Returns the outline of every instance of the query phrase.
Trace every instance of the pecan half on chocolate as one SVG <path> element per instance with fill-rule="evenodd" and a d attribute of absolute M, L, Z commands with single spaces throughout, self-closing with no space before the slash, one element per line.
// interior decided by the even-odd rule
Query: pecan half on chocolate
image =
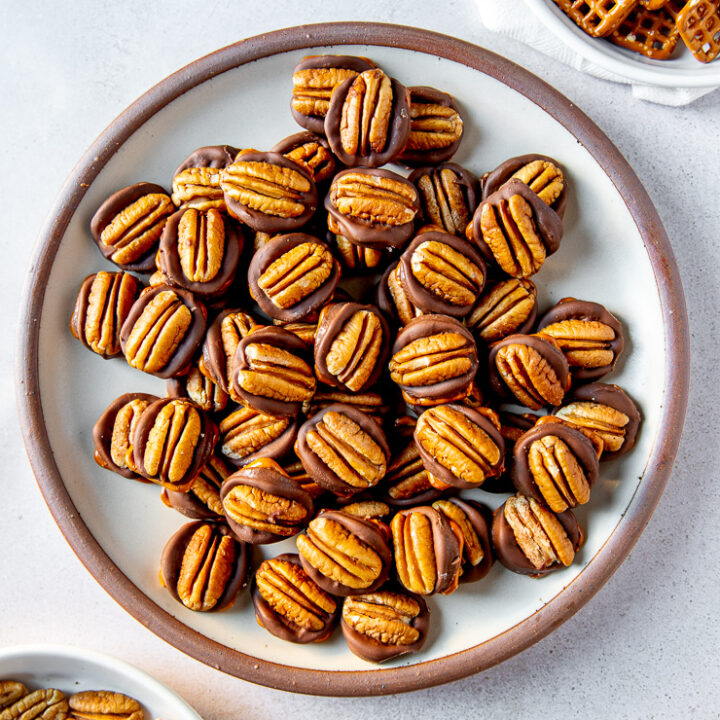
<path fill-rule="evenodd" d="M 441 315 L 424 315 L 410 321 L 399 333 L 392 348 L 392 355 L 389 365 L 392 380 L 401 388 L 404 399 L 412 404 L 424 406 L 441 404 L 465 397 L 478 368 L 477 348 L 471 333 L 457 320 Z"/>
<path fill-rule="evenodd" d="M 295 68 L 293 74 L 293 87 L 291 103 L 291 110 L 293 117 L 299 125 L 315 133 L 324 133 L 324 120 L 330 106 L 330 101 L 333 90 L 342 82 L 374 67 L 373 63 L 366 58 L 340 55 L 305 56 Z"/>
<path fill-rule="evenodd" d="M 376 383 L 382 371 L 389 350 L 390 332 L 386 320 L 375 306 L 356 303 L 334 303 L 321 310 L 314 346 L 315 368 L 319 382 L 359 394 Z"/>
<path fill-rule="evenodd" d="M 288 553 L 262 562 L 255 573 L 251 591 L 256 617 L 259 624 L 275 636 L 287 641 L 301 644 L 326 640 L 331 634 L 337 619 L 339 608 L 338 601 L 311 579 L 302 567 L 298 555 Z"/>
<path fill-rule="evenodd" d="M 42 689 L 24 695 L 0 712 L 0 720 L 65 720 L 69 714 L 69 706 L 65 695 L 62 691 L 55 689 Z"/>
<path fill-rule="evenodd" d="M 161 499 L 164 504 L 171 508 L 192 519 L 211 520 L 219 520 L 223 518 L 224 512 L 220 498 L 220 489 L 225 479 L 235 470 L 218 455 L 214 453 L 203 467 L 188 491 L 184 493 L 173 491 L 163 488 L 161 492 Z"/>
<path fill-rule="evenodd" d="M 354 273 L 358 274 L 376 270 L 386 257 L 386 253 L 381 250 L 358 245 L 348 240 L 342 235 L 328 232 L 328 241 L 335 246 L 337 255 L 344 269 L 350 273 Z"/>
<path fill-rule="evenodd" d="M 175 207 L 166 191 L 159 185 L 141 182 L 123 189 L 113 194 L 98 208 L 91 221 L 91 234 L 102 254 L 124 270 L 143 272 L 150 272 L 154 269 L 156 251 L 164 225 L 169 216 L 175 212 Z"/>
<path fill-rule="evenodd" d="M 498 476 L 503 471 L 504 455 L 504 441 L 499 431 L 488 418 L 473 409 L 460 405 L 441 405 L 424 411 L 419 417 L 414 434 L 414 438 L 427 471 L 444 485 L 460 488 L 480 487 L 486 479 Z"/>
<path fill-rule="evenodd" d="M 133 276 L 124 272 L 113 272 L 101 271 L 85 278 L 78 294 L 69 326 L 74 337 L 82 342 L 84 346 L 104 358 L 111 358 L 121 354 L 120 339 L 120 330 L 143 285 Z"/>
<path fill-rule="evenodd" d="M 629 396 L 619 386 L 601 383 L 591 383 L 582 386 L 574 391 L 568 404 L 555 411 L 555 415 L 563 420 L 586 430 L 590 430 L 602 438 L 604 445 L 601 461 L 613 459 L 628 452 L 634 446 L 641 418 L 638 408 Z"/>
<path fill-rule="evenodd" d="M 421 311 L 412 303 L 399 278 L 399 272 L 400 262 L 397 260 L 390 264 L 381 277 L 376 290 L 376 304 L 386 315 L 402 325 L 408 324 L 412 319 L 422 315 Z"/>
<path fill-rule="evenodd" d="M 410 93 L 410 108 L 411 126 L 407 144 L 397 160 L 411 166 L 426 165 L 435 165 L 449 160 L 458 148 L 463 134 L 463 122 L 453 97 L 447 93 L 428 86 L 417 86 L 408 88 Z"/>
<path fill-rule="evenodd" d="M 335 404 L 330 406 L 308 419 L 299 429 L 296 450 L 297 455 L 312 478 L 322 487 L 339 495 L 352 495 L 374 486 L 384 477 L 390 454 L 383 430 L 375 420 L 350 405 Z"/>
<path fill-rule="evenodd" d="M 506 183 L 495 192 L 482 201 L 474 214 L 472 223 L 465 232 L 473 240 L 487 260 L 495 262 L 504 273 L 517 278 L 529 277 L 539 271 L 547 257 L 558 249 L 563 232 L 562 218 L 544 202 L 521 180 L 514 179 Z"/>
<path fill-rule="evenodd" d="M 337 162 L 325 137 L 311 132 L 301 132 L 292 135 L 282 140 L 272 147 L 270 151 L 279 153 L 296 163 L 306 168 L 311 174 L 316 184 L 321 183 L 331 178 L 336 170 Z"/>
<path fill-rule="evenodd" d="M 212 454 L 217 438 L 217 428 L 208 415 L 189 400 L 165 398 L 154 402 L 143 411 L 133 433 L 132 442 L 133 461 L 140 475 L 171 490 L 182 492 L 189 490 L 200 471 Z"/>
<path fill-rule="evenodd" d="M 483 341 L 488 344 L 498 341 L 510 335 L 527 333 L 533 326 L 537 313 L 537 289 L 532 281 L 525 279 L 511 279 L 498 282 L 485 290 L 465 320 L 466 325 Z"/>
<path fill-rule="evenodd" d="M 612 371 L 624 347 L 624 337 L 622 324 L 600 304 L 571 298 L 563 298 L 538 321 L 537 333 L 556 341 L 566 358 L 574 381 L 596 380 Z"/>
<path fill-rule="evenodd" d="M 303 413 L 309 417 L 335 404 L 341 404 L 350 405 L 376 420 L 381 425 L 384 417 L 390 412 L 388 404 L 380 393 L 374 392 L 356 393 L 338 390 L 320 389 L 314 395 L 311 400 L 303 404 Z"/>
<path fill-rule="evenodd" d="M 315 343 L 315 337 L 317 329 L 317 322 L 304 321 L 292 322 L 286 322 L 274 321 L 274 324 L 278 325 L 291 332 L 301 339 L 309 348 L 313 348 Z"/>
<path fill-rule="evenodd" d="M 401 510 L 393 517 L 390 526 L 394 550 L 395 566 L 398 579 L 405 588 L 419 595 L 429 595 L 437 593 L 448 594 L 456 589 L 460 571 L 462 552 L 462 537 L 460 533 L 444 515 L 431 507 L 423 506 Z"/>
<path fill-rule="evenodd" d="M 392 456 L 386 475 L 381 486 L 381 499 L 390 505 L 396 507 L 414 506 L 429 503 L 441 496 L 442 492 L 431 485 L 416 443 L 413 439 Z"/>
<path fill-rule="evenodd" d="M 429 612 L 423 598 L 417 595 L 388 589 L 384 589 L 376 592 L 346 598 L 343 603 L 341 618 L 341 628 L 350 650 L 356 655 L 368 661 L 377 663 L 406 654 L 419 651 L 425 642 L 429 626 Z"/>
<path fill-rule="evenodd" d="M 318 196 L 314 180 L 307 169 L 278 153 L 263 153 L 248 149 L 239 153 L 232 164 L 228 165 L 221 173 L 221 184 L 228 212 L 254 230 L 269 233 L 291 232 L 298 229 L 310 219 L 317 208 Z"/>
<path fill-rule="evenodd" d="M 535 411 L 546 405 L 558 406 L 562 403 L 565 393 L 570 385 L 570 376 L 567 360 L 554 340 L 538 335 L 529 335 L 515 334 L 507 337 L 491 346 L 489 356 L 489 379 L 492 389 L 501 396 L 514 398 L 521 404 Z"/>
<path fill-rule="evenodd" d="M 359 245 L 380 249 L 402 247 L 413 233 L 415 219 L 420 209 L 418 192 L 414 185 L 402 176 L 386 169 L 346 169 L 335 176 L 325 200 L 325 207 L 332 217 L 331 231 L 343 235 L 346 239 Z"/>
<path fill-rule="evenodd" d="M 144 714 L 142 707 L 138 701 L 122 693 L 102 690 L 92 690 L 76 693 L 69 698 L 68 702 L 70 709 L 70 717 L 76 720 L 143 720 Z"/>
<path fill-rule="evenodd" d="M 98 465 L 130 479 L 142 479 L 135 464 L 133 454 L 133 442 L 134 434 L 140 418 L 149 405 L 158 400 L 157 396 L 141 393 L 126 393 L 114 400 L 102 414 L 93 428 L 94 450 L 94 458 Z"/>
<path fill-rule="evenodd" d="M 208 377 L 202 373 L 197 363 L 193 363 L 187 375 L 168 379 L 166 383 L 166 393 L 168 397 L 177 398 L 188 398 L 203 410 L 211 413 L 223 411 L 228 403 L 228 395 Z"/>
<path fill-rule="evenodd" d="M 410 132 L 410 93 L 400 82 L 389 77 L 380 68 L 373 68 L 345 80 L 334 89 L 324 123 L 324 131 L 332 150 L 341 162 L 349 167 L 377 167 L 392 161 L 406 146 Z"/>
<path fill-rule="evenodd" d="M 511 497 L 493 513 L 492 539 L 496 557 L 505 567 L 514 572 L 538 577 L 570 565 L 583 540 L 582 532 L 571 509 L 556 515 L 547 506 L 533 498 L 518 494 Z"/>
<path fill-rule="evenodd" d="M 427 231 L 416 236 L 401 256 L 398 268 L 399 278 L 411 303 L 423 313 L 437 313 L 463 318 L 473 307 L 485 286 L 486 268 L 484 260 L 469 241 L 443 232 Z"/>
<path fill-rule="evenodd" d="M 190 292 L 165 285 L 145 289 L 133 305 L 121 329 L 120 340 L 122 350 L 128 363 L 133 367 L 147 373 L 166 378 L 181 374 L 189 368 L 194 354 L 201 344 L 205 333 L 207 312 L 204 306 Z"/>
<path fill-rule="evenodd" d="M 284 322 L 296 321 L 308 317 L 331 298 L 340 277 L 340 266 L 325 243 L 310 235 L 302 233 L 294 233 L 275 237 L 254 254 L 248 269 L 248 280 L 252 296 L 263 311 L 271 317 Z"/>
<path fill-rule="evenodd" d="M 206 210 L 214 208 L 224 211 L 226 207 L 220 182 L 220 176 L 222 169 L 231 164 L 239 151 L 234 147 L 227 145 L 199 147 L 185 159 L 175 171 L 172 183 L 172 201 L 180 209 L 193 208 L 199 210 Z"/>
<path fill-rule="evenodd" d="M 198 521 L 186 524 L 175 533 L 166 544 L 161 557 L 160 577 L 163 584 L 175 599 L 191 610 L 204 612 L 221 610 L 233 604 L 240 589 L 244 586 L 247 576 L 249 561 L 246 545 L 236 540 L 226 525 L 219 523 Z"/>
<path fill-rule="evenodd" d="M 304 342 L 294 334 L 279 327 L 260 327 L 255 329 L 240 342 L 231 363 L 231 393 L 241 398 L 244 403 L 262 413 L 278 416 L 297 415 L 303 403 L 312 397 L 316 389 L 316 381 L 311 364 L 307 363 L 308 349 Z"/>
<path fill-rule="evenodd" d="M 221 499 L 225 513 L 225 519 L 234 535 L 240 540 L 252 544 L 269 544 L 291 537 L 301 531 L 314 515 L 313 499 L 273 460 L 264 458 L 249 464 L 226 479 L 221 490 Z"/>

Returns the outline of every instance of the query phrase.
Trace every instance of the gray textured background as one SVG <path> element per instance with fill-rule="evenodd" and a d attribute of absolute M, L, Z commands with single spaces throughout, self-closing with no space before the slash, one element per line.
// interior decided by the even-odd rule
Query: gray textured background
<path fill-rule="evenodd" d="M 182 694 L 206 719 L 337 718 L 471 717 L 636 718 L 718 717 L 720 698 L 718 546 L 720 542 L 720 444 L 717 439 L 720 374 L 717 365 L 720 244 L 720 204 L 716 185 L 720 167 L 720 91 L 685 108 L 674 109 L 633 101 L 627 88 L 583 76 L 523 46 L 487 33 L 478 20 L 471 0 L 437 3 L 358 1 L 242 2 L 52 2 L 32 3 L 3 3 L 0 27 L 0 135 L 2 146 L 0 249 L 0 320 L 5 349 L 0 355 L 0 498 L 0 646 L 45 640 L 80 645 L 110 653 L 136 664 Z M 692 341 L 692 384 L 688 416 L 673 475 L 655 515 L 626 562 L 588 605 L 551 635 L 522 654 L 486 672 L 443 687 L 381 699 L 320 699 L 269 690 L 220 674 L 182 655 L 138 624 L 103 591 L 80 564 L 56 528 L 36 486 L 23 450 L 15 411 L 12 349 L 17 328 L 18 302 L 36 235 L 67 173 L 98 133 L 137 96 L 177 68 L 219 47 L 251 35 L 290 25 L 331 20 L 366 20 L 408 23 L 453 35 L 487 47 L 523 65 L 562 91 L 603 129 L 629 160 L 656 204 L 672 241 L 687 295 Z"/>

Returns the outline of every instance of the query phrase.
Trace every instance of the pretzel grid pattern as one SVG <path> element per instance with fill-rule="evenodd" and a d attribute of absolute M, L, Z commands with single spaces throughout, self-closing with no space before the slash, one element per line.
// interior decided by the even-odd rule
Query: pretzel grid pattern
<path fill-rule="evenodd" d="M 677 17 L 677 23 L 680 36 L 696 58 L 702 62 L 707 63 L 715 59 L 720 53 L 720 3 L 707 0 L 690 0 Z"/>
<path fill-rule="evenodd" d="M 605 37 L 614 31 L 637 4 L 637 0 L 553 0 L 560 9 L 588 34 L 597 37 Z"/>
<path fill-rule="evenodd" d="M 622 21 L 610 38 L 614 44 L 639 53 L 649 58 L 660 60 L 668 59 L 672 54 L 679 40 L 679 33 L 676 22 L 676 17 L 685 4 L 685 0 L 670 0 L 660 11 L 651 11 L 639 6 L 633 9 L 626 19 Z"/>

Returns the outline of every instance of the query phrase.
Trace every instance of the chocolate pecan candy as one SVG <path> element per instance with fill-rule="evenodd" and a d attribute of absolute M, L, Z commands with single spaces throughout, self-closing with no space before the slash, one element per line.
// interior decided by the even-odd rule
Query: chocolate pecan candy
<path fill-rule="evenodd" d="M 485 290 L 465 320 L 466 325 L 473 330 L 477 337 L 488 344 L 498 341 L 512 334 L 523 334 L 528 332 L 534 324 L 537 313 L 537 289 L 532 281 L 525 279 L 511 279 L 498 282 Z"/>
<path fill-rule="evenodd" d="M 296 163 L 306 168 L 312 176 L 317 185 L 331 178 L 335 174 L 337 162 L 325 137 L 311 132 L 299 132 L 284 139 L 271 148 L 271 152 L 279 153 Z"/>
<path fill-rule="evenodd" d="M 390 264 L 381 277 L 376 290 L 376 304 L 384 314 L 403 325 L 407 324 L 414 318 L 419 317 L 422 313 L 410 300 L 399 278 L 399 272 L 400 262 L 397 260 Z"/>
<path fill-rule="evenodd" d="M 216 611 L 224 609 L 233 604 L 240 589 L 244 586 L 248 574 L 249 559 L 246 545 L 236 540 L 226 525 L 212 522 L 196 521 L 184 525 L 170 539 L 162 552 L 160 575 L 163 584 L 175 599 L 191 610 L 198 611 Z"/>
<path fill-rule="evenodd" d="M 69 715 L 69 706 L 65 695 L 62 691 L 55 689 L 42 689 L 24 695 L 8 706 L 0 712 L 0 720 L 65 720 Z"/>
<path fill-rule="evenodd" d="M 312 217 L 317 208 L 318 197 L 315 183 L 310 172 L 304 167 L 278 153 L 263 153 L 252 150 L 246 150 L 239 153 L 232 164 L 228 165 L 221 173 L 221 186 L 228 212 L 254 230 L 269 233 L 291 232 L 298 229 Z"/>
<path fill-rule="evenodd" d="M 315 337 L 317 330 L 317 322 L 302 321 L 282 323 L 284 322 L 274 321 L 274 324 L 279 325 L 289 332 L 291 332 L 301 339 L 309 348 L 313 348 L 315 343 Z"/>
<path fill-rule="evenodd" d="M 279 459 L 285 456 L 292 448 L 297 435 L 297 422 L 292 417 L 267 415 L 253 408 L 242 405 L 223 418 L 219 423 L 220 442 L 219 449 L 225 459 L 237 466 L 243 466 L 261 457 Z"/>
<path fill-rule="evenodd" d="M 274 635 L 286 641 L 302 644 L 327 640 L 334 628 L 339 609 L 338 601 L 311 579 L 302 567 L 298 555 L 288 553 L 262 562 L 255 573 L 251 591 L 257 622 Z"/>
<path fill-rule="evenodd" d="M 226 208 L 220 181 L 221 170 L 232 163 L 238 152 L 237 148 L 227 145 L 199 147 L 185 159 L 175 171 L 172 183 L 172 201 L 180 209 L 192 208 L 203 211 L 214 208 L 224 211 Z"/>
<path fill-rule="evenodd" d="M 410 94 L 410 110 L 411 126 L 407 143 L 398 160 L 410 166 L 427 165 L 436 165 L 450 159 L 459 146 L 463 133 L 463 123 L 453 97 L 447 93 L 428 86 L 408 87 Z"/>
<path fill-rule="evenodd" d="M 379 393 L 375 392 L 355 393 L 338 390 L 326 390 L 321 388 L 313 395 L 312 399 L 303 404 L 303 412 L 308 417 L 326 409 L 332 405 L 339 404 L 350 405 L 371 417 L 381 424 L 385 415 L 390 411 L 387 404 Z"/>
<path fill-rule="evenodd" d="M 477 349 L 471 333 L 457 320 L 441 315 L 424 315 L 410 321 L 396 337 L 389 366 L 391 378 L 401 388 L 405 401 L 420 406 L 436 405 L 464 398 L 478 369 Z"/>
<path fill-rule="evenodd" d="M 330 99 L 334 88 L 347 79 L 356 77 L 361 73 L 374 67 L 372 61 L 360 57 L 336 55 L 305 56 L 295 68 L 293 74 L 293 89 L 291 103 L 291 110 L 293 117 L 299 125 L 315 133 L 324 133 L 324 120 L 330 106 Z"/>
<path fill-rule="evenodd" d="M 391 511 L 390 506 L 378 500 L 368 499 L 342 505 L 342 511 L 350 515 L 366 519 L 382 521 L 390 515 Z"/>
<path fill-rule="evenodd" d="M 143 720 L 144 714 L 142 707 L 135 699 L 121 693 L 101 690 L 91 690 L 73 694 L 69 699 L 70 717 L 74 720 Z"/>
<path fill-rule="evenodd" d="M 495 555 L 502 565 L 514 572 L 538 577 L 570 565 L 583 540 L 582 532 L 571 510 L 556 514 L 545 505 L 534 498 L 518 494 L 510 498 L 493 513 L 492 538 Z"/>
<path fill-rule="evenodd" d="M 342 235 L 328 232 L 329 242 L 335 246 L 337 255 L 344 269 L 351 273 L 358 273 L 376 270 L 386 257 L 383 251 L 368 247 L 364 247 L 351 242 Z"/>
<path fill-rule="evenodd" d="M 322 487 L 338 495 L 353 495 L 376 485 L 385 475 L 390 454 L 383 430 L 375 420 L 350 405 L 336 404 L 328 407 L 310 418 L 300 427 L 295 448 L 297 454 L 310 476 Z"/>
<path fill-rule="evenodd" d="M 224 511 L 220 497 L 220 489 L 225 479 L 235 470 L 218 455 L 214 453 L 203 467 L 188 491 L 184 493 L 173 491 L 163 488 L 160 496 L 163 503 L 169 507 L 192 519 L 211 520 L 221 520 L 224 516 Z"/>
<path fill-rule="evenodd" d="M 373 68 L 343 81 L 334 89 L 324 123 L 324 131 L 332 150 L 341 162 L 349 167 L 377 167 L 392 161 L 406 146 L 410 132 L 410 93 L 400 82 L 386 75 L 380 68 Z"/>
<path fill-rule="evenodd" d="M 513 397 L 521 404 L 536 411 L 547 405 L 558 406 L 562 404 L 564 396 L 570 385 L 570 376 L 567 360 L 554 340 L 538 335 L 513 334 L 491 346 L 489 356 L 489 381 L 492 388 L 497 394 L 506 397 Z"/>
<path fill-rule="evenodd" d="M 431 507 L 423 506 L 400 510 L 393 518 L 390 525 L 393 543 L 396 573 L 399 581 L 406 589 L 419 595 L 448 594 L 456 589 L 461 569 L 462 547 L 462 536 L 458 528 L 441 513 Z"/>
<path fill-rule="evenodd" d="M 436 500 L 431 506 L 454 523 L 460 531 L 463 537 L 460 582 L 471 582 L 479 580 L 486 576 L 493 563 L 490 535 L 491 512 L 488 507 L 476 501 L 456 498 Z"/>
<path fill-rule="evenodd" d="M 346 598 L 343 603 L 341 618 L 341 628 L 350 650 L 356 655 L 368 661 L 377 663 L 406 654 L 419 651 L 425 642 L 429 626 L 429 612 L 423 599 L 418 595 L 386 589 Z"/>
<path fill-rule="evenodd" d="M 518 491 L 539 501 L 546 503 L 553 512 L 561 512 L 585 503 L 589 500 L 591 489 L 597 479 L 599 471 L 598 454 L 591 440 L 578 430 L 562 422 L 543 422 L 537 424 L 518 439 L 515 444 L 511 472 L 513 482 Z"/>
<path fill-rule="evenodd" d="M 375 384 L 380 376 L 389 350 L 390 331 L 385 318 L 375 306 L 356 303 L 334 303 L 321 310 L 314 346 L 315 369 L 318 381 L 355 393 L 360 393 Z"/>
<path fill-rule="evenodd" d="M 564 215 L 568 199 L 567 186 L 562 167 L 554 158 L 537 154 L 528 154 L 507 159 L 494 170 L 482 178 L 482 200 L 486 199 L 511 179 L 518 179 L 525 183 L 544 202 L 555 210 L 562 219 Z"/>
<path fill-rule="evenodd" d="M 215 207 L 204 210 L 188 208 L 175 213 L 166 221 L 161 238 L 156 263 L 167 284 L 188 290 L 202 298 L 209 298 L 224 294 L 234 280 L 243 245 L 243 236 L 234 222 Z"/>
<path fill-rule="evenodd" d="M 171 199 L 165 190 L 159 185 L 141 182 L 123 189 L 110 196 L 98 209 L 91 220 L 91 234 L 102 254 L 124 270 L 143 272 L 150 272 L 154 269 L 156 251 L 165 222 L 175 209 Z"/>
<path fill-rule="evenodd" d="M 208 415 L 189 400 L 165 398 L 155 401 L 143 411 L 136 425 L 132 440 L 133 461 L 140 475 L 171 490 L 182 492 L 189 490 L 200 471 L 212 454 L 217 438 L 217 428 Z"/>
<path fill-rule="evenodd" d="M 299 485 L 304 490 L 309 494 L 314 501 L 321 497 L 326 493 L 325 489 L 320 487 L 310 476 L 300 461 L 292 451 L 282 463 L 282 467 L 285 473 Z"/>
<path fill-rule="evenodd" d="M 601 383 L 592 383 L 579 387 L 574 391 L 568 404 L 555 411 L 555 415 L 565 421 L 571 423 L 581 429 L 589 430 L 600 436 L 604 444 L 601 460 L 611 460 L 624 454 L 634 447 L 641 417 L 638 408 L 629 396 L 619 386 Z"/>
<path fill-rule="evenodd" d="M 167 396 L 173 398 L 188 398 L 204 411 L 213 413 L 223 411 L 227 405 L 229 399 L 227 394 L 201 371 L 197 363 L 194 363 L 187 375 L 168 379 L 166 383 Z"/>
<path fill-rule="evenodd" d="M 442 492 L 431 485 L 415 441 L 413 439 L 398 452 L 392 456 L 386 475 L 382 483 L 381 499 L 390 505 L 396 507 L 403 507 L 420 505 L 431 502 L 441 496 Z"/>
<path fill-rule="evenodd" d="M 413 170 L 408 179 L 418 188 L 422 210 L 421 215 L 426 224 L 433 225 L 449 234 L 464 237 L 478 202 L 477 183 L 475 176 L 466 169 L 454 163 L 445 163 L 435 167 L 424 167 Z"/>
<path fill-rule="evenodd" d="M 304 342 L 294 334 L 279 327 L 258 327 L 240 341 L 231 363 L 231 393 L 241 398 L 244 404 L 266 414 L 277 416 L 297 415 L 303 403 L 312 397 L 316 389 L 316 380 L 311 366 L 306 360 L 308 349 Z"/>
<path fill-rule="evenodd" d="M 28 689 L 22 682 L 11 680 L 0 680 L 0 711 L 14 704 L 30 693 Z"/>
<path fill-rule="evenodd" d="M 294 233 L 275 237 L 254 254 L 248 269 L 248 280 L 252 296 L 264 312 L 271 317 L 286 322 L 301 320 L 316 311 L 331 298 L 340 277 L 340 266 L 325 243 L 310 235 L 302 233 Z"/>
<path fill-rule="evenodd" d="M 411 303 L 423 313 L 438 313 L 461 318 L 469 313 L 483 290 L 486 278 L 485 263 L 480 255 L 467 240 L 442 232 L 429 231 L 419 234 L 402 254 L 398 268 L 399 279 Z"/>
<path fill-rule="evenodd" d="M 503 272 L 512 277 L 525 278 L 538 272 L 548 256 L 554 253 L 559 247 L 563 232 L 562 218 L 544 202 L 521 180 L 514 179 L 506 183 L 495 192 L 482 201 L 474 214 L 472 222 L 466 231 L 468 238 L 473 240 L 487 260 L 495 262 Z"/>
<path fill-rule="evenodd" d="M 120 331 L 121 347 L 127 361 L 134 368 L 162 378 L 166 378 L 181 374 L 189 368 L 194 354 L 202 342 L 206 327 L 207 310 L 190 292 L 165 285 L 145 289 L 132 307 Z"/>
<path fill-rule="evenodd" d="M 134 434 L 140 418 L 144 411 L 160 398 L 153 395 L 141 393 L 128 393 L 122 395 L 112 402 L 99 418 L 93 429 L 94 448 L 94 458 L 98 465 L 130 479 L 142 479 L 134 460 L 133 451 Z"/>
<path fill-rule="evenodd" d="M 374 522 L 333 510 L 324 510 L 309 523 L 306 533 L 298 536 L 296 542 L 302 566 L 313 581 L 329 593 L 344 597 L 374 591 L 384 584 L 388 577 L 392 556 L 383 530 Z"/>
<path fill-rule="evenodd" d="M 141 283 L 129 273 L 100 271 L 85 278 L 78 294 L 69 326 L 74 337 L 82 342 L 84 346 L 104 358 L 110 358 L 121 354 L 120 339 L 120 330 L 142 287 Z"/>
<path fill-rule="evenodd" d="M 305 527 L 314 514 L 313 500 L 274 460 L 263 458 L 251 463 L 231 475 L 223 484 L 220 495 L 228 525 L 233 533 L 239 540 L 252 544 L 269 544 L 294 536 Z"/>
<path fill-rule="evenodd" d="M 556 341 L 566 358 L 574 381 L 584 381 L 597 379 L 612 371 L 624 347 L 624 337 L 622 324 L 600 304 L 571 298 L 564 298 L 542 316 L 538 324 L 537 332 Z"/>
<path fill-rule="evenodd" d="M 420 209 L 418 192 L 414 185 L 402 176 L 388 170 L 363 168 L 343 170 L 335 176 L 325 200 L 325 206 L 333 220 L 328 219 L 328 226 L 332 232 L 343 235 L 347 240 L 356 244 L 377 249 L 402 247 L 412 235 L 416 217 Z"/>
<path fill-rule="evenodd" d="M 476 410 L 460 405 L 441 405 L 424 411 L 418 419 L 414 435 L 424 466 L 430 475 L 440 481 L 439 485 L 466 488 L 480 487 L 486 479 L 500 475 L 504 465 L 504 441 L 499 431 L 488 418 Z"/>

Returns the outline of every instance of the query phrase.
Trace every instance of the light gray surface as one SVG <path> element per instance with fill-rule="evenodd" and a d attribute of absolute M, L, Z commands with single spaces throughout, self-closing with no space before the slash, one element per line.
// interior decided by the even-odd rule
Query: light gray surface
<path fill-rule="evenodd" d="M 0 645 L 47 640 L 81 645 L 112 653 L 141 667 L 182 694 L 209 720 L 247 718 L 428 717 L 527 717 L 638 718 L 717 717 L 720 705 L 718 601 L 719 447 L 716 437 L 720 376 L 716 363 L 720 208 L 716 183 L 720 161 L 720 92 L 678 110 L 633 101 L 627 88 L 583 76 L 520 45 L 488 34 L 478 23 L 471 0 L 438 4 L 363 2 L 176 2 L 170 3 L 43 2 L 6 8 L 0 26 L 0 134 L 3 144 L 2 194 L 5 220 L 0 235 L 0 320 L 6 343 L 0 362 L 2 501 L 0 528 Z M 596 597 L 570 621 L 528 651 L 487 672 L 443 687 L 384 699 L 315 699 L 268 690 L 221 674 L 186 657 L 147 631 L 111 600 L 79 563 L 61 536 L 39 494 L 22 447 L 14 403 L 13 357 L 18 302 L 34 241 L 54 197 L 75 161 L 114 116 L 154 83 L 191 60 L 243 37 L 294 24 L 342 19 L 405 22 L 454 35 L 485 46 L 515 60 L 557 87 L 595 120 L 624 153 L 653 197 L 673 243 L 687 294 L 693 348 L 693 379 L 688 417 L 672 480 L 651 522 L 628 559 Z"/>

